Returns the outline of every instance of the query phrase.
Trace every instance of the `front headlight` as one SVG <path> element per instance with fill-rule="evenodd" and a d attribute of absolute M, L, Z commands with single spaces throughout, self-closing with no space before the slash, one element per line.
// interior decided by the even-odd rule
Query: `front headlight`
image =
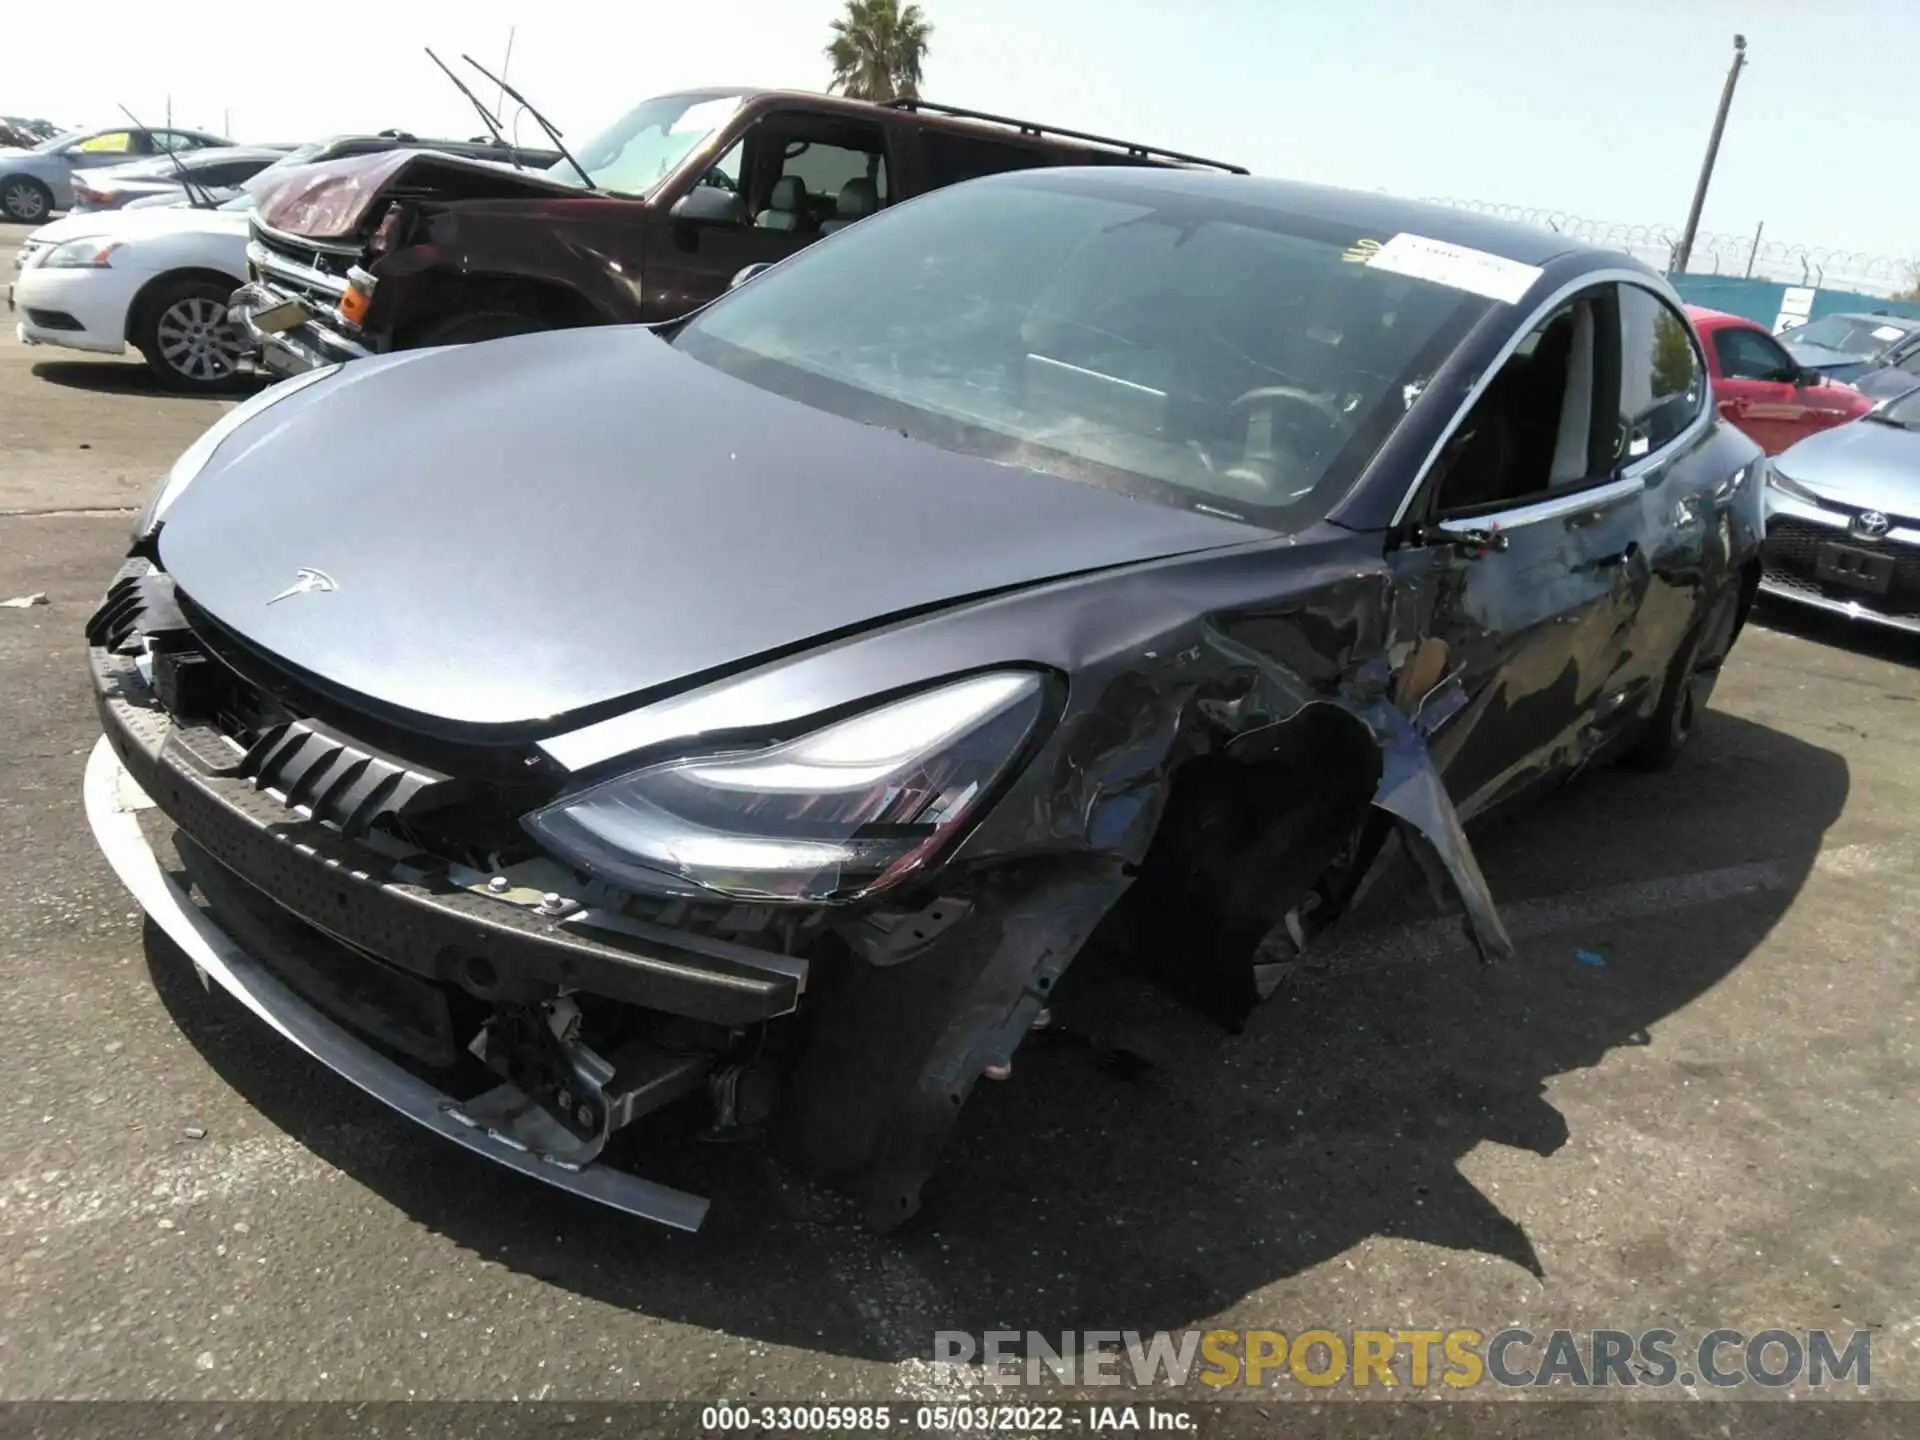
<path fill-rule="evenodd" d="M 150 535 L 167 510 L 204 467 L 221 444 L 241 426 L 275 404 L 339 370 L 338 363 L 311 370 L 269 386 L 223 415 L 180 456 L 151 497 L 136 523 L 133 536 L 136 542 Z"/>
<path fill-rule="evenodd" d="M 995 672 L 967 678 L 867 711 L 796 739 L 762 748 L 671 759 L 583 790 L 523 819 L 530 833 L 568 863 L 630 888 L 661 895 L 799 902 L 849 901 L 895 883 L 939 853 L 1020 752 L 1043 714 L 1044 682 L 1033 672 Z"/>
<path fill-rule="evenodd" d="M 1766 468 L 1766 482 L 1768 487 L 1790 498 L 1809 504 L 1822 504 L 1821 497 L 1793 480 L 1781 472 L 1777 463 L 1769 462 Z"/>
<path fill-rule="evenodd" d="M 109 268 L 111 255 L 124 246 L 125 242 L 109 240 L 102 237 L 86 237 L 65 242 L 51 248 L 40 258 L 39 267 L 46 269 L 70 268 L 74 269 Z"/>

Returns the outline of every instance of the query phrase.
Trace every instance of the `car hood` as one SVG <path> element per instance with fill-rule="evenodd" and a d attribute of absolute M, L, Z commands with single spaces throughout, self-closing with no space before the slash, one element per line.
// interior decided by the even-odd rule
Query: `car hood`
<path fill-rule="evenodd" d="M 430 151 L 407 149 L 381 152 L 290 168 L 286 178 L 261 191 L 257 207 L 262 223 L 284 233 L 320 240 L 341 240 L 353 237 L 383 197 L 403 184 L 409 195 L 449 199 L 535 196 L 578 197 L 587 192 L 533 170 L 516 170 L 509 164 Z"/>
<path fill-rule="evenodd" d="M 1920 385 L 1920 378 L 1906 370 L 1893 366 L 1886 366 L 1865 373 L 1850 383 L 1863 394 L 1876 400 L 1892 399 L 1905 394 Z"/>
<path fill-rule="evenodd" d="M 1774 464 L 1784 475 L 1826 497 L 1845 504 L 1920 518 L 1920 433 L 1863 418 L 1810 436 L 1776 457 Z"/>
<path fill-rule="evenodd" d="M 686 357 L 643 328 L 612 327 L 535 335 L 357 362 L 271 406 L 231 434 L 165 514 L 158 552 L 183 593 L 232 633 L 325 685 L 419 717 L 477 725 L 526 724 L 712 677 L 749 661 L 930 607 L 1074 573 L 1271 537 L 1271 532 L 933 448 L 751 387 Z M 285 596 L 308 570 L 327 577 Z"/>
<path fill-rule="evenodd" d="M 28 238 L 36 244 L 57 244 L 81 238 L 102 237 L 130 242 L 167 235 L 191 233 L 247 235 L 249 214 L 242 211 L 225 211 L 183 206 L 176 207 L 144 207 L 132 210 L 85 212 L 71 215 L 37 228 Z"/>
<path fill-rule="evenodd" d="M 1783 336 L 1777 337 L 1795 360 L 1808 368 L 1829 369 L 1852 365 L 1866 365 L 1872 363 L 1857 355 L 1820 345 L 1795 342 Z"/>

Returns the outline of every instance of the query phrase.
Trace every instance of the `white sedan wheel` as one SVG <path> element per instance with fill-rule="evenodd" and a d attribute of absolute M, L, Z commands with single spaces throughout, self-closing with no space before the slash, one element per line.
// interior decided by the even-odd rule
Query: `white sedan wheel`
<path fill-rule="evenodd" d="M 228 328 L 225 304 L 205 296 L 189 295 L 174 301 L 159 314 L 155 329 L 159 362 L 185 380 L 200 385 L 213 385 L 231 378 L 236 372 L 241 349 Z"/>

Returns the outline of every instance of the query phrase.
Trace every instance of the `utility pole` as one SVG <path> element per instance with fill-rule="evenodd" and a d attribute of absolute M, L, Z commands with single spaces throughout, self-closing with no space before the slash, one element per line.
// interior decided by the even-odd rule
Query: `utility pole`
<path fill-rule="evenodd" d="M 1687 270 L 1707 193 L 1738 78 L 1746 62 L 1746 39 L 1737 33 L 1734 38 L 1734 58 L 1728 71 L 1683 235 L 1674 256 L 1672 274 L 1682 274 Z"/>

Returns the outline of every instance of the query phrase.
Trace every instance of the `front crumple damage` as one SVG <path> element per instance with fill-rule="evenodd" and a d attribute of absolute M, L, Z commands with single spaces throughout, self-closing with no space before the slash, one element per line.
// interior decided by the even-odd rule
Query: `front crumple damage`
<path fill-rule="evenodd" d="M 729 722 L 802 732 L 841 707 L 870 703 L 880 674 L 891 690 L 1019 661 L 1051 672 L 1056 711 L 946 860 L 870 901 L 840 907 L 649 900 L 582 877 L 476 830 L 473 787 L 348 738 L 363 720 L 342 713 L 345 734 L 256 694 L 244 707 L 258 730 L 242 753 L 219 727 L 247 687 L 242 658 L 201 616 L 197 631 L 145 559 L 133 561 L 88 635 L 111 748 L 179 829 L 182 879 L 205 900 L 233 943 L 364 1034 L 369 1025 L 307 973 L 327 967 L 334 939 L 388 963 L 384 983 L 426 1006 L 449 994 L 456 1029 L 389 1026 L 383 1044 L 443 1070 L 449 1044 L 491 1076 L 470 1092 L 422 1099 L 387 1075 L 375 1093 L 438 1130 L 570 1188 L 605 1188 L 629 1212 L 698 1223 L 653 1189 L 616 1186 L 600 1156 L 611 1135 L 669 1103 L 707 1101 L 713 1135 L 762 1134 L 802 1168 L 853 1189 L 882 1228 L 908 1219 L 969 1094 L 984 1075 L 1001 1076 L 1079 954 L 1132 949 L 1236 1025 L 1379 872 L 1394 831 L 1461 910 L 1483 956 L 1504 953 L 1507 941 L 1426 740 L 1460 705 L 1434 644 L 1397 633 L 1394 578 L 1362 537 L 1330 534 L 1310 544 L 1268 542 L 1058 580 L 899 622 L 745 671 L 634 712 L 651 730 L 592 725 L 511 754 L 533 776 L 726 743 Z M 222 983 L 287 1022 L 291 1000 L 264 1001 L 267 971 L 229 964 Z M 314 1049 L 358 1083 L 369 1083 L 348 1045 L 329 1039 Z"/>
<path fill-rule="evenodd" d="M 401 149 L 301 166 L 260 196 L 255 207 L 260 221 L 274 231 L 310 239 L 339 241 L 357 238 L 385 199 L 394 196 L 430 196 L 445 200 L 579 195 L 578 188 L 537 171 L 431 151 Z"/>
<path fill-rule="evenodd" d="M 820 1174 L 857 1177 L 870 1221 L 885 1227 L 909 1216 L 960 1107 L 983 1070 L 999 1075 L 1082 947 L 1133 952 L 1151 971 L 1236 1026 L 1384 866 L 1395 830 L 1437 893 L 1456 906 L 1483 961 L 1510 955 L 1511 944 L 1426 739 L 1459 708 L 1433 643 L 1401 641 L 1390 630 L 1389 577 L 1376 567 L 1338 567 L 1326 580 L 1256 612 L 1224 610 L 1133 646 L 1127 663 L 1086 665 L 1101 682 L 1072 699 L 1050 740 L 928 891 L 835 924 L 849 954 L 816 970 L 811 1036 L 790 1091 L 790 1154 Z"/>

